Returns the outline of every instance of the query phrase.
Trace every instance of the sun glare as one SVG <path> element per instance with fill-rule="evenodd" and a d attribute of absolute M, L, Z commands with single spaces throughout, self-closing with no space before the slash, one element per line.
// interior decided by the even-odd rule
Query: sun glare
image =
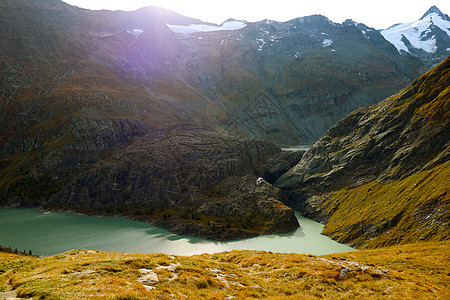
<path fill-rule="evenodd" d="M 163 7 L 189 17 L 200 19 L 207 22 L 220 23 L 230 18 L 252 22 L 267 19 L 279 21 L 285 21 L 295 18 L 315 14 L 320 14 L 324 15 L 334 22 L 342 22 L 346 19 L 352 19 L 378 29 L 384 29 L 396 23 L 407 22 L 420 18 L 420 14 L 433 5 L 437 5 L 442 11 L 446 12 L 450 10 L 449 0 L 423 0 L 412 3 L 408 0 L 401 0 L 397 1 L 383 0 L 372 2 L 362 2 L 358 0 L 345 0 L 341 1 L 325 0 L 308 1 L 282 0 L 268 2 L 257 0 L 233 0 L 221 1 L 199 0 L 129 0 L 125 1 L 119 0 L 63 0 L 66 2 L 81 7 L 90 9 L 129 10 L 135 10 L 145 6 L 155 5 Z"/>

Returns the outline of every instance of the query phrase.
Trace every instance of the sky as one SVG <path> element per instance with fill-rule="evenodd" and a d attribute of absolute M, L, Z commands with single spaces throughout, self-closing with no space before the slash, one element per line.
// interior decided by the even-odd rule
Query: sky
<path fill-rule="evenodd" d="M 450 0 L 369 0 L 365 1 L 357 0 L 273 0 L 269 1 L 261 0 L 162 0 L 62 0 L 72 5 L 95 10 L 101 9 L 116 10 L 135 10 L 145 6 L 155 5 L 169 9 L 186 16 L 199 19 L 203 21 L 219 24 L 230 18 L 252 22 L 267 19 L 279 21 L 286 21 L 295 18 L 315 14 L 321 14 L 328 17 L 331 21 L 341 23 L 347 19 L 351 19 L 377 29 L 384 29 L 394 24 L 410 22 L 417 20 L 434 4 L 444 13 L 450 15 Z"/>

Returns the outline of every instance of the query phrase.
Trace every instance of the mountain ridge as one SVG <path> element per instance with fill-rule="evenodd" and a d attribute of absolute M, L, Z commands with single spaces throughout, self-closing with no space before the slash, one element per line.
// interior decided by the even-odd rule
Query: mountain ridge
<path fill-rule="evenodd" d="M 389 296 L 394 298 L 443 299 L 449 294 L 447 269 L 449 241 L 445 242 L 425 242 L 373 250 L 357 251 L 320 256 L 276 253 L 257 251 L 235 251 L 194 256 L 174 256 L 163 254 L 144 254 L 99 252 L 91 250 L 73 250 L 49 257 L 39 258 L 0 253 L 0 296 L 18 297 L 80 299 L 89 297 L 102 298 L 137 299 L 162 298 L 181 299 L 185 298 L 226 299 L 233 297 L 240 299 L 251 299 L 257 297 L 267 299 L 304 299 L 336 298 L 379 299 Z"/>
<path fill-rule="evenodd" d="M 448 217 L 448 183 L 450 137 L 449 132 L 449 71 L 450 57 L 416 80 L 405 89 L 374 106 L 359 109 L 340 121 L 306 152 L 298 164 L 278 179 L 275 185 L 292 191 L 289 204 L 300 209 L 308 216 L 326 223 L 324 233 L 337 240 L 358 247 L 376 247 L 397 243 L 413 242 L 419 239 L 448 239 L 450 232 L 446 228 L 450 221 Z M 428 214 L 428 219 L 422 215 L 425 210 Z"/>
<path fill-rule="evenodd" d="M 450 17 L 446 14 L 442 13 L 442 11 L 436 6 L 434 5 L 430 7 L 430 9 L 419 19 L 421 20 L 425 19 L 427 16 L 433 13 L 435 13 L 437 14 L 444 19 L 448 21 L 450 21 Z"/>

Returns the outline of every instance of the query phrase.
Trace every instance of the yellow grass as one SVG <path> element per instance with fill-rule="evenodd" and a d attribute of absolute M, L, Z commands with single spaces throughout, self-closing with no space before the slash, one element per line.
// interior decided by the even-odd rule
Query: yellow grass
<path fill-rule="evenodd" d="M 321 256 L 276 253 L 256 251 L 237 251 L 188 257 L 159 254 L 139 254 L 105 253 L 81 250 L 73 251 L 46 258 L 36 258 L 7 254 L 0 254 L 0 284 L 6 289 L 6 284 L 18 291 L 19 296 L 37 299 L 314 299 L 318 298 L 337 299 L 449 299 L 449 248 L 450 242 L 427 242 L 377 249 Z M 160 280 L 155 284 L 147 284 L 154 289 L 148 290 L 138 280 L 142 268 L 154 271 Z M 340 279 L 341 270 L 347 268 L 351 269 L 344 277 Z M 88 270 L 92 273 L 84 275 L 77 273 Z"/>
<path fill-rule="evenodd" d="M 434 221 L 441 218 L 447 218 L 450 207 L 450 199 L 448 182 L 450 182 L 450 162 L 447 162 L 430 170 L 419 172 L 406 178 L 388 183 L 380 182 L 372 182 L 356 188 L 349 188 L 331 192 L 322 196 L 327 198 L 321 210 L 330 212 L 334 210 L 324 229 L 324 233 L 334 239 L 344 243 L 352 242 L 352 246 L 360 248 L 373 248 L 401 243 L 410 243 L 420 240 L 436 241 L 449 239 L 450 229 L 444 225 Z M 383 225 L 397 219 L 392 228 L 383 229 Z M 380 227 L 379 231 L 374 230 L 372 234 L 370 228 L 375 228 Z M 422 216 L 425 212 L 431 216 Z M 428 206 L 430 212 L 426 211 Z"/>

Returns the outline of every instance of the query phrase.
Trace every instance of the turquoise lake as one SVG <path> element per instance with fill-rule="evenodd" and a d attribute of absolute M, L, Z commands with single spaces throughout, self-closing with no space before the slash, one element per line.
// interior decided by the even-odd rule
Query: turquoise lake
<path fill-rule="evenodd" d="M 261 250 L 285 253 L 326 254 L 351 251 L 355 249 L 334 241 L 320 234 L 323 228 L 322 224 L 302 217 L 300 213 L 295 213 L 302 227 L 290 233 L 264 236 L 228 242 L 214 241 L 198 238 L 182 236 L 174 234 L 146 223 L 131 221 L 122 218 L 110 217 L 100 217 L 62 213 L 45 212 L 34 209 L 1 209 L 0 214 L 0 245 L 27 252 L 31 249 L 33 253 L 42 256 L 49 256 L 73 249 L 88 249 L 106 251 L 149 253 L 163 253 L 177 255 L 189 255 L 220 252 L 234 250 Z"/>

